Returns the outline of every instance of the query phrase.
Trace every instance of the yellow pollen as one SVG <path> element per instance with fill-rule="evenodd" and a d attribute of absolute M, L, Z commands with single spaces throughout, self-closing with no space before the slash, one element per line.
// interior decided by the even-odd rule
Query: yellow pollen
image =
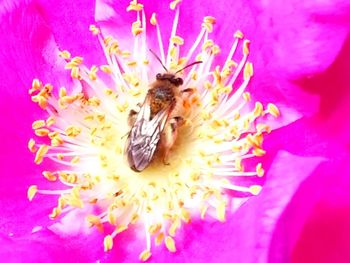
<path fill-rule="evenodd" d="M 258 164 L 256 167 L 256 172 L 258 176 L 259 177 L 263 177 L 264 175 L 264 168 L 263 170 L 262 165 L 263 164 L 259 163 Z"/>
<path fill-rule="evenodd" d="M 151 256 L 151 252 L 148 250 L 144 250 L 141 254 L 140 252 L 139 259 L 139 260 L 143 261 L 147 261 Z"/>
<path fill-rule="evenodd" d="M 74 66 L 71 70 L 71 77 L 74 79 L 80 79 L 80 77 L 79 68 L 75 66 L 75 68 Z"/>
<path fill-rule="evenodd" d="M 126 10 L 129 12 L 130 11 L 134 11 L 138 12 L 142 10 L 143 9 L 143 5 L 139 3 L 137 3 L 137 0 L 133 0 L 133 2 L 132 0 Z"/>
<path fill-rule="evenodd" d="M 252 77 L 254 72 L 252 63 L 248 62 L 245 64 L 244 71 L 244 80 L 246 80 L 251 77 Z"/>
<path fill-rule="evenodd" d="M 249 187 L 249 189 L 250 193 L 254 195 L 258 195 L 262 189 L 263 188 L 259 185 L 253 185 Z"/>
<path fill-rule="evenodd" d="M 112 70 L 109 65 L 101 65 L 100 68 L 103 72 L 107 74 L 111 74 L 112 72 Z"/>
<path fill-rule="evenodd" d="M 140 21 L 136 21 L 132 23 L 132 33 L 135 37 L 136 36 L 142 33 L 143 31 L 143 29 L 141 27 L 141 23 Z"/>
<path fill-rule="evenodd" d="M 244 92 L 243 95 L 243 99 L 248 102 L 251 101 L 251 96 L 249 92 Z"/>
<path fill-rule="evenodd" d="M 107 235 L 104 239 L 104 251 L 106 252 L 112 249 L 113 245 L 113 239 L 111 235 Z"/>
<path fill-rule="evenodd" d="M 59 56 L 62 57 L 62 58 L 67 60 L 71 58 L 71 55 L 69 51 L 65 50 L 59 52 Z"/>
<path fill-rule="evenodd" d="M 41 129 L 36 129 L 35 131 L 35 135 L 40 136 L 38 137 L 43 137 L 48 135 L 49 134 L 49 130 L 45 128 L 39 128 Z"/>
<path fill-rule="evenodd" d="M 253 151 L 253 153 L 254 155 L 259 157 L 265 155 L 266 152 L 264 152 L 266 151 L 260 148 L 255 148 Z"/>
<path fill-rule="evenodd" d="M 89 78 L 93 81 L 95 81 L 97 78 L 97 74 L 96 74 L 98 70 L 97 65 L 96 67 L 95 65 L 91 67 L 89 74 Z"/>
<path fill-rule="evenodd" d="M 35 152 L 37 150 L 35 146 L 35 140 L 31 138 L 28 142 L 28 148 L 31 152 Z"/>
<path fill-rule="evenodd" d="M 213 24 L 215 24 L 216 20 L 215 18 L 210 16 L 206 16 L 203 21 L 202 26 L 202 27 L 207 30 L 206 31 L 210 33 L 211 32 L 213 31 Z"/>
<path fill-rule="evenodd" d="M 43 171 L 42 175 L 49 181 L 56 181 L 57 179 L 57 177 L 52 173 L 48 171 Z"/>
<path fill-rule="evenodd" d="M 226 220 L 225 215 L 226 208 L 226 204 L 225 202 L 221 202 L 217 205 L 216 210 L 216 214 L 219 221 L 224 222 Z"/>
<path fill-rule="evenodd" d="M 97 35 L 101 32 L 100 31 L 95 25 L 90 25 L 89 29 L 92 33 L 93 35 Z"/>
<path fill-rule="evenodd" d="M 178 36 L 174 36 L 172 37 L 171 37 L 170 41 L 175 44 L 179 45 L 183 45 L 184 43 L 184 42 L 183 38 L 182 38 Z"/>
<path fill-rule="evenodd" d="M 243 43 L 243 54 L 247 56 L 248 55 L 250 51 L 249 49 L 250 45 L 250 41 L 249 40 L 245 40 Z"/>
<path fill-rule="evenodd" d="M 57 207 L 53 208 L 53 209 L 50 215 L 49 216 L 50 219 L 55 219 L 60 215 L 62 211 L 61 209 L 62 208 Z"/>
<path fill-rule="evenodd" d="M 67 136 L 74 137 L 78 136 L 81 132 L 81 128 L 73 126 L 70 126 L 66 128 L 65 132 Z"/>
<path fill-rule="evenodd" d="M 155 243 L 156 245 L 160 245 L 163 241 L 165 236 L 164 237 L 164 233 L 159 233 L 155 239 Z"/>
<path fill-rule="evenodd" d="M 27 198 L 30 200 L 28 201 L 32 201 L 32 200 L 37 192 L 38 189 L 36 185 L 31 185 L 28 189 L 27 194 Z"/>
<path fill-rule="evenodd" d="M 150 23 L 154 26 L 158 25 L 157 24 L 156 13 L 152 13 L 151 20 L 150 18 Z"/>
<path fill-rule="evenodd" d="M 175 0 L 170 3 L 170 8 L 171 10 L 175 10 L 176 8 L 179 4 L 179 2 L 180 4 L 182 0 Z"/>
<path fill-rule="evenodd" d="M 175 251 L 176 253 L 176 248 L 174 239 L 172 237 L 168 236 L 165 239 L 165 244 L 167 248 L 169 251 L 174 253 Z"/>
<path fill-rule="evenodd" d="M 279 108 L 278 110 L 277 106 L 271 103 L 269 103 L 267 107 L 267 110 L 272 116 L 277 117 L 280 115 Z"/>
<path fill-rule="evenodd" d="M 234 37 L 239 39 L 243 39 L 244 36 L 242 32 L 238 30 L 238 32 L 237 30 L 234 34 Z"/>
<path fill-rule="evenodd" d="M 40 164 L 43 160 L 44 156 L 48 151 L 49 150 L 49 146 L 45 145 L 41 145 L 36 153 L 35 160 L 33 161 L 37 164 Z"/>

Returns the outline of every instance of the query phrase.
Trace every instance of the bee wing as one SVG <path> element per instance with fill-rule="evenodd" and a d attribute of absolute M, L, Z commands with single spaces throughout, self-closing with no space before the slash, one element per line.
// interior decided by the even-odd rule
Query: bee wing
<path fill-rule="evenodd" d="M 156 114 L 152 120 L 150 120 L 150 112 L 149 97 L 147 96 L 143 105 L 138 115 L 135 123 L 130 132 L 128 140 L 127 152 L 128 160 L 130 167 L 136 171 L 142 171 L 148 166 L 151 161 L 153 157 L 159 141 L 161 133 L 164 128 L 166 122 L 170 113 L 170 109 L 173 105 L 170 105 L 165 109 Z"/>

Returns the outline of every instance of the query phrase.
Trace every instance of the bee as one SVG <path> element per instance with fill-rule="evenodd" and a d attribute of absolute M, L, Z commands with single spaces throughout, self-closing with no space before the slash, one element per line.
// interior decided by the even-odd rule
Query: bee
<path fill-rule="evenodd" d="M 188 65 L 174 73 L 170 73 L 162 63 L 159 57 L 151 50 L 150 50 L 164 68 L 166 72 L 162 74 L 158 73 L 155 81 L 151 84 L 143 103 L 139 107 L 139 111 L 133 110 L 129 111 L 128 123 L 131 128 L 128 137 L 125 150 L 130 168 L 137 172 L 143 171 L 153 160 L 156 152 L 162 147 L 163 153 L 163 164 L 169 164 L 167 162 L 170 151 L 176 140 L 178 132 L 178 128 L 184 123 L 184 119 L 181 115 L 184 110 L 182 104 L 184 97 L 192 94 L 195 90 L 191 88 L 180 90 L 180 88 L 183 84 L 183 79 L 176 76 L 176 74 L 193 65 L 201 63 L 203 61 L 197 61 Z"/>

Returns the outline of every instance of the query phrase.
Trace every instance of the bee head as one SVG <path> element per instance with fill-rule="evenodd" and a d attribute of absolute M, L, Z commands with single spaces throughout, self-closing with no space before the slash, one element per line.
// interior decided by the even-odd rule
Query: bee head
<path fill-rule="evenodd" d="M 177 87 L 182 85 L 183 83 L 183 79 L 175 76 L 175 74 L 168 73 L 164 73 L 164 74 L 159 73 L 156 75 L 156 79 L 159 80 L 167 80 L 171 83 Z"/>

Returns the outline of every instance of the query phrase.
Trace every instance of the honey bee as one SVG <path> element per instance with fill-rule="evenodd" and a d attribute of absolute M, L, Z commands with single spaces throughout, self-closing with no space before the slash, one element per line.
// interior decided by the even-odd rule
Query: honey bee
<path fill-rule="evenodd" d="M 169 164 L 167 162 L 170 151 L 176 140 L 178 132 L 178 127 L 184 124 L 184 118 L 181 116 L 184 110 L 182 104 L 184 97 L 192 94 L 195 90 L 190 88 L 180 90 L 180 87 L 183 83 L 183 79 L 176 76 L 176 74 L 193 65 L 201 63 L 203 61 L 197 61 L 188 65 L 175 73 L 170 73 L 162 63 L 158 56 L 151 51 L 162 65 L 166 72 L 162 74 L 158 73 L 155 81 L 151 84 L 144 101 L 139 107 L 139 111 L 133 110 L 129 111 L 128 123 L 131 128 L 126 144 L 126 153 L 129 165 L 131 169 L 137 172 L 143 171 L 152 161 L 156 152 L 162 147 L 163 153 L 163 164 Z"/>

